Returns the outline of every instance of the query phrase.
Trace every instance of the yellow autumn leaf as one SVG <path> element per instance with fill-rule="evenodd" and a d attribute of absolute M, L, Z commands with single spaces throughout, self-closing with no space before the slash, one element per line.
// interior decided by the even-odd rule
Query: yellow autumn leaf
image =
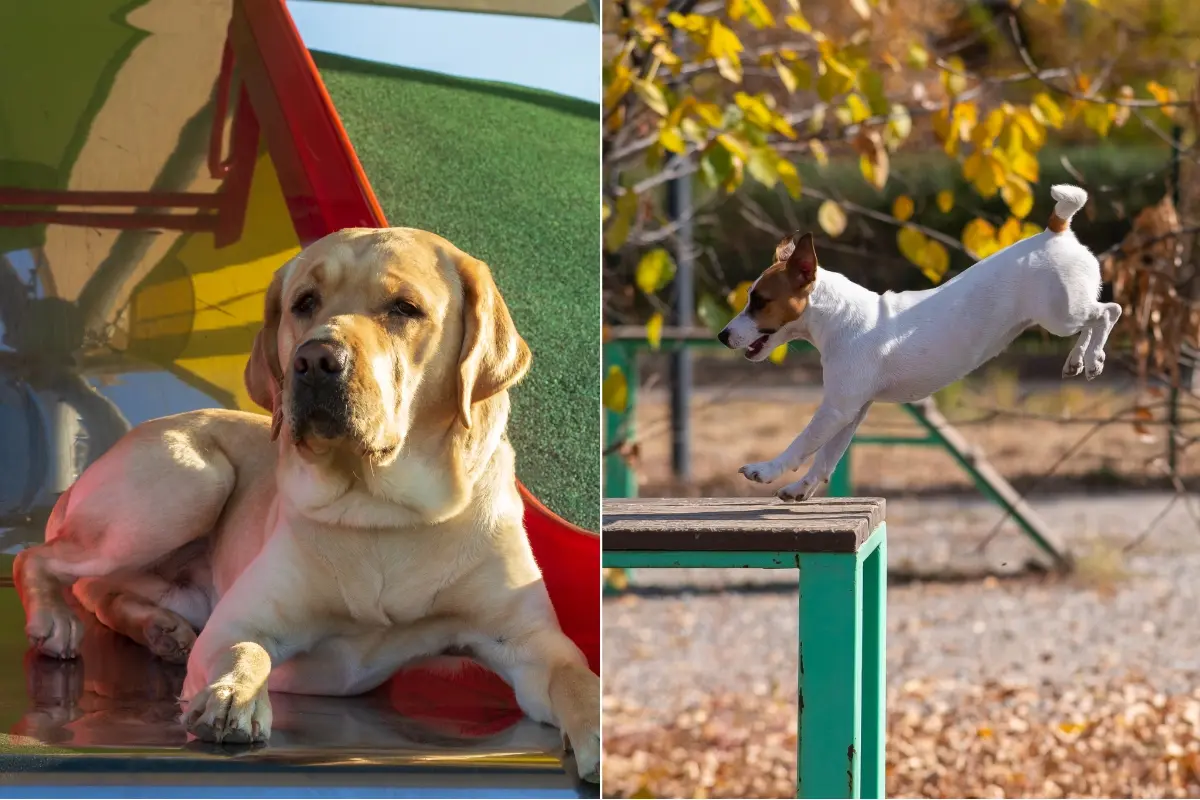
<path fill-rule="evenodd" d="M 768 360 L 775 364 L 781 364 L 785 359 L 788 349 L 787 343 L 775 347 L 768 356 Z"/>
<path fill-rule="evenodd" d="M 962 243 L 970 255 L 979 260 L 984 258 L 1000 249 L 996 239 L 996 232 L 995 227 L 984 219 L 976 218 L 968 223 L 964 228 L 961 238 Z"/>
<path fill-rule="evenodd" d="M 1149 81 L 1146 86 L 1147 91 L 1155 101 L 1161 104 L 1172 103 L 1177 99 L 1177 95 L 1174 90 L 1164 86 L 1156 81 Z M 1161 105 L 1160 110 L 1169 117 L 1174 117 L 1174 106 L 1165 105 Z"/>
<path fill-rule="evenodd" d="M 800 197 L 802 190 L 802 182 L 795 165 L 786 159 L 780 158 L 776 165 L 776 169 L 780 180 L 792 198 L 797 199 Z"/>
<path fill-rule="evenodd" d="M 1021 223 L 1016 217 L 1010 216 L 1001 226 L 996 234 L 996 239 L 1000 249 L 1010 246 L 1020 240 L 1021 236 Z"/>
<path fill-rule="evenodd" d="M 632 86 L 633 82 L 633 71 L 626 65 L 620 62 L 612 70 L 612 77 L 604 93 L 603 103 L 606 108 L 611 108 L 619 102 Z"/>
<path fill-rule="evenodd" d="M 844 232 L 847 224 L 847 216 L 839 204 L 832 200 L 825 200 L 818 209 L 818 222 L 820 226 L 829 236 L 836 238 Z"/>
<path fill-rule="evenodd" d="M 1084 731 L 1087 727 L 1084 723 L 1064 722 L 1057 726 L 1059 731 L 1069 736 L 1078 734 Z"/>
<path fill-rule="evenodd" d="M 744 309 L 748 302 L 748 297 L 749 291 L 752 285 L 751 281 L 743 281 L 736 286 L 727 296 L 727 301 L 730 307 L 735 313 L 739 313 Z"/>
<path fill-rule="evenodd" d="M 1016 217 L 1020 219 L 1027 217 L 1032 210 L 1033 204 L 1033 196 L 1031 187 L 1025 179 L 1015 175 L 1010 175 L 1000 190 L 1002 198 Z"/>
<path fill-rule="evenodd" d="M 911 226 L 905 225 L 897 232 L 897 240 L 899 249 L 902 255 L 915 265 L 920 266 L 928 238 L 919 230 Z"/>
<path fill-rule="evenodd" d="M 1042 232 L 1043 228 L 1035 223 L 1029 222 L 1023 222 L 1021 230 L 1021 239 L 1025 239 L 1038 234 Z"/>
<path fill-rule="evenodd" d="M 817 163 L 819 167 L 826 167 L 829 161 L 828 153 L 824 143 L 817 139 L 811 139 L 808 144 L 810 153 Z"/>
<path fill-rule="evenodd" d="M 802 33 L 812 33 L 812 27 L 803 14 L 798 12 L 788 15 L 785 19 L 786 24 L 792 29 Z"/>
<path fill-rule="evenodd" d="M 853 143 L 854 148 L 860 153 L 860 170 L 867 181 L 878 190 L 882 190 L 887 183 L 889 167 L 889 155 L 878 131 L 870 131 L 862 130 Z"/>
<path fill-rule="evenodd" d="M 945 60 L 949 69 L 943 68 L 941 72 L 941 81 L 944 88 L 951 97 L 955 97 L 967 89 L 967 79 L 964 74 L 965 70 L 965 64 L 960 56 L 952 56 Z"/>
<path fill-rule="evenodd" d="M 1102 138 L 1107 136 L 1116 115 L 1116 105 L 1109 103 L 1096 103 L 1088 102 L 1080 104 L 1083 106 L 1081 115 L 1085 125 L 1093 130 Z"/>
<path fill-rule="evenodd" d="M 1035 118 L 1043 125 L 1057 129 L 1062 128 L 1065 120 L 1065 114 L 1049 94 L 1043 92 L 1035 95 L 1031 109 Z"/>
<path fill-rule="evenodd" d="M 923 69 L 928 66 L 930 59 L 928 51 L 921 45 L 914 43 L 909 45 L 907 56 L 908 64 L 915 69 Z"/>
<path fill-rule="evenodd" d="M 949 269 L 949 254 L 945 246 L 935 240 L 927 238 L 922 251 L 919 266 L 923 274 L 934 284 L 939 284 Z"/>
<path fill-rule="evenodd" d="M 686 150 L 686 145 L 679 127 L 671 126 L 664 126 L 659 133 L 659 143 L 667 150 L 679 154 L 684 154 Z"/>
<path fill-rule="evenodd" d="M 861 96 L 856 93 L 852 93 L 846 99 L 846 106 L 849 111 L 850 120 L 854 123 L 860 123 L 872 116 L 870 110 L 866 103 Z"/>
<path fill-rule="evenodd" d="M 893 201 L 892 214 L 898 219 L 903 222 L 908 221 L 913 215 L 915 209 L 913 199 L 907 195 L 901 195 Z"/>
<path fill-rule="evenodd" d="M 669 113 L 669 108 L 661 87 L 649 80 L 634 80 L 633 85 L 636 93 L 650 109 L 659 115 L 666 117 Z"/>
<path fill-rule="evenodd" d="M 787 63 L 778 56 L 772 56 L 771 63 L 788 93 L 792 94 L 798 89 L 798 78 L 791 65 Z"/>
<path fill-rule="evenodd" d="M 662 312 L 655 312 L 646 323 L 646 332 L 647 340 L 652 350 L 657 351 L 660 347 L 664 322 L 664 318 Z"/>
<path fill-rule="evenodd" d="M 736 21 L 745 17 L 750 24 L 757 28 L 774 27 L 775 23 L 774 17 L 762 0 L 727 0 L 727 14 L 731 20 Z"/>
<path fill-rule="evenodd" d="M 635 283 L 646 295 L 652 295 L 667 285 L 675 277 L 676 267 L 673 257 L 664 248 L 656 248 L 645 253 L 640 259 L 635 271 Z"/>
<path fill-rule="evenodd" d="M 628 385 L 626 377 L 621 369 L 615 365 L 611 365 L 608 370 L 607 374 L 602 384 L 602 401 L 605 408 L 615 413 L 621 414 L 626 411 L 628 404 Z"/>
<path fill-rule="evenodd" d="M 942 213 L 948 213 L 954 208 L 954 194 L 952 190 L 941 190 L 936 197 L 936 202 L 937 206 Z"/>

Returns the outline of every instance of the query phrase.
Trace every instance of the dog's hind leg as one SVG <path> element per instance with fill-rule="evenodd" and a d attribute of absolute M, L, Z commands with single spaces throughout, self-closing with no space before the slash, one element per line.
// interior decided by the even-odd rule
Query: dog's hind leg
<path fill-rule="evenodd" d="M 43 655 L 71 659 L 78 654 L 84 628 L 63 598 L 63 590 L 82 578 L 142 571 L 182 546 L 211 532 L 237 480 L 232 466 L 220 450 L 203 447 L 184 434 L 150 422 L 132 432 L 86 470 L 79 480 L 59 498 L 47 525 L 46 542 L 17 553 L 12 575 L 26 612 L 26 635 Z"/>
<path fill-rule="evenodd" d="M 83 606 L 109 628 L 143 645 L 157 656 L 170 663 L 184 664 L 196 639 L 196 632 L 191 622 L 167 606 L 171 597 L 180 593 L 179 589 L 158 575 L 144 573 L 130 576 L 122 575 L 119 580 L 108 578 L 85 578 L 78 581 L 73 588 L 74 594 Z M 203 598 L 195 598 L 190 605 L 207 605 Z M 199 589 L 190 589 L 188 593 L 199 594 Z"/>
<path fill-rule="evenodd" d="M 1093 336 L 1096 323 L 1089 323 L 1082 330 L 1064 365 L 1062 373 L 1063 378 L 1075 377 L 1083 372 L 1085 364 L 1085 355 Z"/>
<path fill-rule="evenodd" d="M 1120 305 L 1116 303 L 1106 303 L 1097 305 L 1099 316 L 1092 326 L 1092 332 L 1084 353 L 1085 371 L 1085 376 L 1089 381 L 1097 378 L 1103 371 L 1106 356 L 1104 348 L 1113 329 L 1119 320 L 1122 310 Z"/>

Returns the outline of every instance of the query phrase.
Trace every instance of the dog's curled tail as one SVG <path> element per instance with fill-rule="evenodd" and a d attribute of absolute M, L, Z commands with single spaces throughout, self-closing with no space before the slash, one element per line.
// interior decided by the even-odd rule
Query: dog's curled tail
<path fill-rule="evenodd" d="M 1051 197 L 1057 202 L 1048 223 L 1048 229 L 1055 233 L 1061 233 L 1069 229 L 1070 219 L 1086 204 L 1088 197 L 1087 192 L 1082 188 L 1070 185 L 1062 184 L 1051 187 Z"/>

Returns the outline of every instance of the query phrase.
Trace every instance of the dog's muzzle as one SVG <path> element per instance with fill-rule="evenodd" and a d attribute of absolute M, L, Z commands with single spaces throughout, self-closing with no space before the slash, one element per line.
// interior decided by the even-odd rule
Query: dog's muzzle
<path fill-rule="evenodd" d="M 296 350 L 292 365 L 293 384 L 291 405 L 294 433 L 298 438 L 312 433 L 327 439 L 344 437 L 351 429 L 351 412 L 348 389 L 351 370 L 351 355 L 349 349 L 337 342 L 321 340 L 313 340 L 304 343 Z"/>

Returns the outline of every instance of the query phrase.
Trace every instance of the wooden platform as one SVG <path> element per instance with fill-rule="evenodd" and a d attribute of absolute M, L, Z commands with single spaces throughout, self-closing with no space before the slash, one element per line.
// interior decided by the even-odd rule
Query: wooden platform
<path fill-rule="evenodd" d="M 856 553 L 885 518 L 885 500 L 876 498 L 823 498 L 797 504 L 770 499 L 748 498 L 668 498 L 664 499 L 610 499 L 604 501 L 602 546 L 605 551 L 725 551 L 803 553 Z"/>

